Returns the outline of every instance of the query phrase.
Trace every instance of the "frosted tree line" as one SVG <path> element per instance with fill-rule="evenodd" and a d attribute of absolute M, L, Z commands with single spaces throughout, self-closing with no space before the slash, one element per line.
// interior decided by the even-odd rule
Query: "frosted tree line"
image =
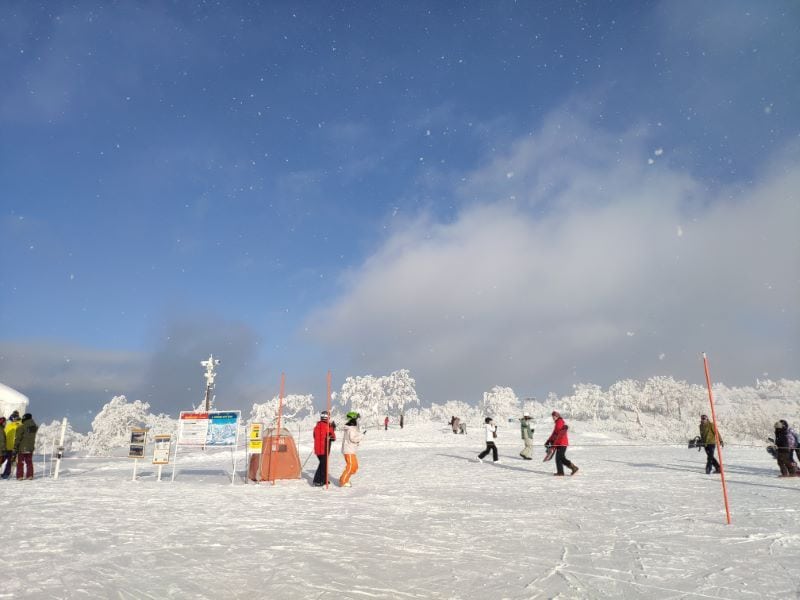
<path fill-rule="evenodd" d="M 454 400 L 422 407 L 416 391 L 416 383 L 408 370 L 398 370 L 386 376 L 367 376 L 347 377 L 338 393 L 333 393 L 334 419 L 342 419 L 345 412 L 355 410 L 361 413 L 363 426 L 377 426 L 387 415 L 394 424 L 402 413 L 407 424 L 430 422 L 446 424 L 454 415 L 477 428 L 488 415 L 500 424 L 517 419 L 526 411 L 538 422 L 548 424 L 548 415 L 556 408 L 571 424 L 571 431 L 579 434 L 583 423 L 587 429 L 618 433 L 630 439 L 682 443 L 696 435 L 699 415 L 709 413 L 707 388 L 661 375 L 640 381 L 630 379 L 617 382 L 605 389 L 595 384 L 575 384 L 570 395 L 560 397 L 551 393 L 545 399 L 519 398 L 511 387 L 494 386 L 476 402 Z M 720 430 L 728 441 L 736 440 L 761 442 L 770 434 L 777 419 L 784 418 L 793 424 L 800 424 L 800 380 L 757 380 L 755 387 L 731 387 L 715 383 L 713 390 Z M 146 427 L 153 433 L 175 434 L 179 421 L 169 415 L 151 413 L 149 403 L 136 400 L 131 402 L 124 396 L 114 396 L 93 419 L 91 432 L 82 435 L 68 426 L 64 445 L 66 451 L 85 451 L 92 455 L 106 455 L 129 444 L 131 427 Z M 282 422 L 288 427 L 310 428 L 319 416 L 313 395 L 290 394 L 283 398 Z M 276 396 L 263 403 L 253 405 L 246 423 L 258 422 L 273 425 L 277 417 L 280 398 Z M 37 452 L 49 452 L 60 436 L 61 421 L 41 425 L 37 439 Z"/>

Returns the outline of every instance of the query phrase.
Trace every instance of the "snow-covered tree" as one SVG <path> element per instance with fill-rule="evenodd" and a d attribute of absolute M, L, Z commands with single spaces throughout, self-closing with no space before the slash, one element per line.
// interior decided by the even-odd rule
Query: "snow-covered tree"
<path fill-rule="evenodd" d="M 163 414 L 153 415 L 155 414 L 147 414 L 145 417 L 145 426 L 151 431 L 150 436 L 157 434 L 170 435 L 175 439 L 179 425 L 179 420 L 171 418 L 169 415 Z"/>
<path fill-rule="evenodd" d="M 433 403 L 430 408 L 432 421 L 448 423 L 454 415 L 465 422 L 474 422 L 482 418 L 482 414 L 480 410 L 474 406 L 471 406 L 463 401 L 455 400 L 451 400 L 441 405 Z"/>
<path fill-rule="evenodd" d="M 480 408 L 483 415 L 490 417 L 496 420 L 500 420 L 504 421 L 511 417 L 518 417 L 520 413 L 519 401 L 512 388 L 498 386 L 494 386 L 490 391 L 484 393 Z"/>
<path fill-rule="evenodd" d="M 314 413 L 313 395 L 309 394 L 307 395 L 289 394 L 283 398 L 282 419 L 282 428 L 284 424 L 298 421 Z M 253 405 L 248 423 L 264 423 L 270 425 L 277 425 L 277 420 L 280 401 L 280 396 L 276 396 L 267 402 Z"/>
<path fill-rule="evenodd" d="M 90 455 L 105 455 L 110 453 L 113 449 L 123 447 L 130 442 L 130 430 L 134 427 L 144 427 L 146 423 L 150 404 L 139 400 L 129 403 L 124 395 L 115 396 L 101 411 L 94 419 L 92 423 L 92 431 L 89 435 L 89 441 Z"/>
<path fill-rule="evenodd" d="M 415 388 L 416 382 L 411 376 L 409 370 L 403 369 L 393 372 L 387 376 L 379 378 L 380 383 L 383 388 L 386 405 L 386 415 L 398 416 L 411 406 L 420 404 Z"/>
<path fill-rule="evenodd" d="M 385 416 L 386 406 L 386 398 L 384 388 L 380 379 L 367 374 L 367 376 L 348 377 L 343 384 L 338 399 L 341 406 L 346 410 L 354 410 L 361 414 L 363 424 L 376 425 Z"/>
<path fill-rule="evenodd" d="M 420 404 L 415 388 L 415 381 L 408 370 L 403 369 L 392 372 L 389 376 L 374 377 L 370 375 L 364 376 L 348 377 L 345 381 L 338 396 L 339 404 L 346 410 L 355 410 L 361 414 L 363 424 L 375 425 L 381 422 L 386 415 L 397 417 L 413 406 Z"/>
<path fill-rule="evenodd" d="M 612 408 L 606 396 L 600 387 L 594 384 L 587 384 L 581 383 L 573 386 L 573 394 L 567 398 L 563 399 L 562 410 L 572 418 L 583 420 L 591 420 L 595 421 L 609 418 L 612 413 Z"/>
<path fill-rule="evenodd" d="M 62 421 L 55 420 L 48 424 L 44 424 L 39 426 L 36 437 L 36 452 L 41 453 L 51 453 L 57 447 L 60 440 L 62 425 Z M 87 436 L 83 434 L 73 431 L 72 424 L 68 422 L 64 438 L 64 448 L 67 452 L 83 450 L 86 446 L 87 440 Z"/>

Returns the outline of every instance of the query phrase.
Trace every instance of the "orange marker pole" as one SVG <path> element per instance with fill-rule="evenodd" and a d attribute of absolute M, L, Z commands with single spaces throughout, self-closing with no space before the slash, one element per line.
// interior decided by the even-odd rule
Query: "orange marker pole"
<path fill-rule="evenodd" d="M 279 397 L 279 401 L 276 436 L 272 438 L 276 440 L 273 444 L 278 443 L 276 444 L 280 445 L 281 428 L 282 410 L 285 386 L 285 373 L 281 373 L 281 379 Z M 272 451 L 273 449 L 271 445 L 270 458 L 270 480 L 274 486 L 275 480 L 272 476 L 272 470 L 273 462 Z"/>
<path fill-rule="evenodd" d="M 330 450 L 331 443 L 330 442 L 330 430 L 329 428 L 326 438 L 326 446 L 325 450 L 327 454 L 326 456 L 325 481 L 326 491 L 329 486 L 329 478 L 328 471 L 329 473 Z M 331 410 L 331 372 L 328 370 L 326 379 L 327 381 L 327 408 L 329 417 L 329 423 L 328 427 L 330 428 Z"/>
<path fill-rule="evenodd" d="M 725 475 L 722 450 L 715 413 L 715 409 L 707 356 L 704 351 L 702 354 L 711 410 L 712 421 L 714 428 L 716 448 L 719 454 L 719 458 L 721 479 L 727 524 L 731 525 L 731 518 L 730 514 Z"/>

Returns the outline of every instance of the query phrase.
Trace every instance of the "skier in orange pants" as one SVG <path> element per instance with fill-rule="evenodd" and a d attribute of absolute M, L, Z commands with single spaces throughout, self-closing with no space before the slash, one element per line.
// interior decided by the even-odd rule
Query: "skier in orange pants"
<path fill-rule="evenodd" d="M 344 427 L 342 451 L 345 459 L 346 465 L 339 481 L 341 487 L 351 487 L 350 480 L 351 476 L 358 471 L 358 462 L 356 452 L 358 446 L 363 438 L 363 433 L 359 430 L 358 425 L 359 413 L 352 411 L 347 413 L 346 417 L 348 420 Z"/>

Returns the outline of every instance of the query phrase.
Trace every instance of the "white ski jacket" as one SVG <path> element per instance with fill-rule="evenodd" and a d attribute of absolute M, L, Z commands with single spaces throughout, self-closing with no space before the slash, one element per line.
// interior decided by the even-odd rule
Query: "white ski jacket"
<path fill-rule="evenodd" d="M 363 438 L 363 434 L 359 430 L 357 426 L 351 425 L 345 425 L 344 430 L 342 448 L 342 454 L 356 454 L 356 451 L 360 442 Z"/>
<path fill-rule="evenodd" d="M 495 437 L 494 434 L 497 430 L 497 426 L 492 423 L 485 424 L 486 442 L 494 442 Z"/>

